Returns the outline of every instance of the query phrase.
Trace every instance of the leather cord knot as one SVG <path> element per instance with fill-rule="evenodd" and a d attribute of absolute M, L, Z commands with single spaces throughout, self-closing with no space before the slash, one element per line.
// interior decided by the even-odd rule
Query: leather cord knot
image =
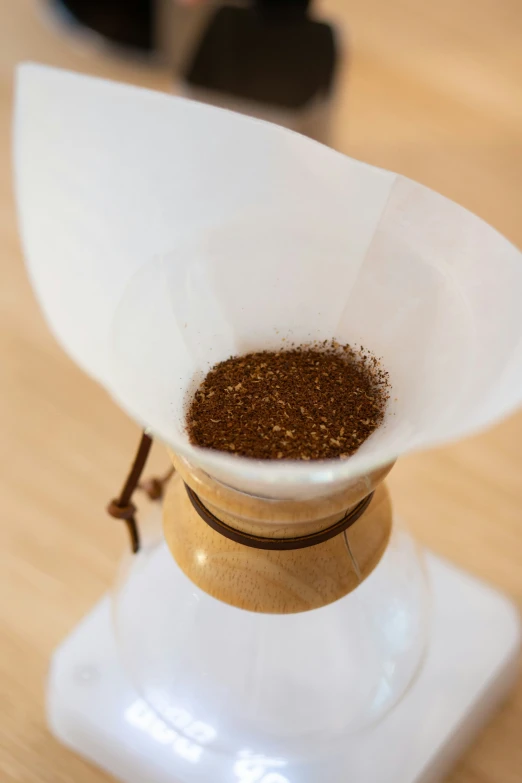
<path fill-rule="evenodd" d="M 135 505 L 130 501 L 124 504 L 118 499 L 114 499 L 107 505 L 107 512 L 114 518 L 124 521 L 128 530 L 132 551 L 134 554 L 138 552 L 140 547 L 140 538 L 135 515 L 137 510 Z"/>
<path fill-rule="evenodd" d="M 134 503 L 130 502 L 127 504 L 122 506 L 118 499 L 114 499 L 107 505 L 107 511 L 114 519 L 129 521 L 134 517 L 137 509 Z"/>
<path fill-rule="evenodd" d="M 146 464 L 152 443 L 152 438 L 147 432 L 143 430 L 135 458 L 123 487 L 119 496 L 111 501 L 107 507 L 108 514 L 114 518 L 125 522 L 128 530 L 133 554 L 140 550 L 140 539 L 136 516 L 137 509 L 131 498 L 137 489 L 143 489 L 151 500 L 159 500 L 163 497 L 164 487 L 174 473 L 174 467 L 170 468 L 162 478 L 152 478 L 140 484 L 140 479 Z"/>
<path fill-rule="evenodd" d="M 144 492 L 150 500 L 154 501 L 163 499 L 165 488 L 175 471 L 174 467 L 171 467 L 162 478 L 152 477 L 138 484 L 138 488 Z"/>

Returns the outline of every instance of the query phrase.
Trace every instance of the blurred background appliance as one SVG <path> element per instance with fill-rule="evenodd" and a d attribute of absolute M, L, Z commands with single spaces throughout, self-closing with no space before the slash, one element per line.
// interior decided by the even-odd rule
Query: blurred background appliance
<path fill-rule="evenodd" d="M 329 139 L 329 120 L 334 91 L 339 48 L 336 32 L 330 23 L 313 18 L 310 0 L 253 0 L 249 3 L 181 5 L 172 0 L 53 0 L 51 6 L 71 29 L 79 29 L 128 56 L 151 57 L 172 66 L 183 95 L 272 121 L 325 142 Z"/>

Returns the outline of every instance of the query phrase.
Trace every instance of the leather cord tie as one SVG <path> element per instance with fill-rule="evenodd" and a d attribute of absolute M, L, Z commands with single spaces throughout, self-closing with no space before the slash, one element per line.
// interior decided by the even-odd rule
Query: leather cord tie
<path fill-rule="evenodd" d="M 137 508 L 133 503 L 130 503 L 126 506 L 119 506 L 118 501 L 112 500 L 109 504 L 107 508 L 108 513 L 113 517 L 119 520 L 123 520 L 128 521 L 132 519 L 136 512 Z"/>
<path fill-rule="evenodd" d="M 158 500 L 163 497 L 164 487 L 174 472 L 174 468 L 169 469 L 163 478 L 151 478 L 140 484 L 140 479 L 146 464 L 152 444 L 152 438 L 143 430 L 135 459 L 119 496 L 111 501 L 107 507 L 107 512 L 114 518 L 125 522 L 129 534 L 132 552 L 137 553 L 140 548 L 140 539 L 136 516 L 137 509 L 132 500 L 132 496 L 137 489 L 143 490 L 151 500 Z"/>
<path fill-rule="evenodd" d="M 344 532 L 359 519 L 369 506 L 373 496 L 373 491 L 355 506 L 348 510 L 343 517 L 328 528 L 307 535 L 290 538 L 277 538 L 258 536 L 241 531 L 228 525 L 217 517 L 204 505 L 199 497 L 189 486 L 185 485 L 188 496 L 193 507 L 203 521 L 211 527 L 214 531 L 235 542 L 252 548 L 277 551 L 294 550 L 315 546 L 331 539 Z"/>

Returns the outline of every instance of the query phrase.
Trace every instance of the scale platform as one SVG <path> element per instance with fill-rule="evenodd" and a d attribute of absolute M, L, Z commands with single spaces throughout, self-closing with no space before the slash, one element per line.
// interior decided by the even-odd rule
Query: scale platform
<path fill-rule="evenodd" d="M 48 718 L 53 733 L 61 742 L 123 783 L 348 783 L 433 783 L 441 780 L 510 691 L 518 675 L 521 628 L 518 612 L 509 600 L 480 581 L 429 553 L 427 560 L 434 602 L 432 634 L 427 657 L 419 676 L 400 703 L 380 723 L 356 735 L 347 736 L 344 749 L 323 759 L 297 764 L 282 757 L 271 758 L 263 754 L 263 748 L 238 748 L 235 758 L 214 753 L 198 716 L 184 716 L 184 737 L 156 715 L 140 697 L 126 679 L 119 664 L 111 622 L 110 597 L 103 598 L 54 653 L 48 685 Z"/>

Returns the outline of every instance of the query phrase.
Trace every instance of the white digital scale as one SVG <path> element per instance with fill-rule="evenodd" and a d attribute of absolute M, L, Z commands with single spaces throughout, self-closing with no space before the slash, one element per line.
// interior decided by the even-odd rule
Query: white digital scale
<path fill-rule="evenodd" d="M 516 609 L 508 599 L 480 581 L 429 553 L 427 561 L 433 596 L 432 628 L 427 657 L 417 678 L 399 704 L 376 726 L 348 737 L 343 751 L 304 765 L 263 754 L 263 747 L 238 747 L 236 758 L 221 756 L 213 750 L 208 728 L 197 716 L 181 711 L 178 719 L 183 728 L 183 736 L 154 713 L 126 679 L 119 662 L 112 628 L 110 596 L 103 598 L 54 653 L 48 687 L 48 713 L 51 730 L 61 742 L 124 783 L 335 783 L 434 783 L 441 780 L 506 697 L 517 678 L 522 626 Z"/>

